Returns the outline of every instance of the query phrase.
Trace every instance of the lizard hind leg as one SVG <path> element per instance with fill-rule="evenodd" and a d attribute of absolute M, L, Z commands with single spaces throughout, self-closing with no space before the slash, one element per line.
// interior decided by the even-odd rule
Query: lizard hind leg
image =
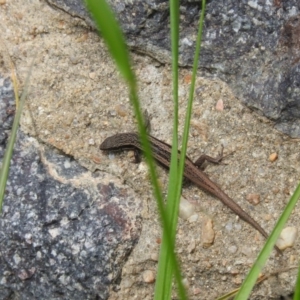
<path fill-rule="evenodd" d="M 213 157 L 204 154 L 199 157 L 194 163 L 194 165 L 198 168 L 202 170 L 206 169 L 205 168 L 203 164 L 207 161 L 215 164 L 219 164 L 222 160 L 224 157 L 223 152 L 224 146 L 222 145 L 221 151 L 217 157 Z"/>

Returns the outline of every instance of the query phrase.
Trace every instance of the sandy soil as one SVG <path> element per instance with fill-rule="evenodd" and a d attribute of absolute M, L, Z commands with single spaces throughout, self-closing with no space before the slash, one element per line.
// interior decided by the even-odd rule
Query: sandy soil
<path fill-rule="evenodd" d="M 154 282 L 147 283 L 152 273 L 155 277 L 160 240 L 160 232 L 155 201 L 152 196 L 145 163 L 132 164 L 132 152 L 106 155 L 99 151 L 99 145 L 106 137 L 115 133 L 135 130 L 135 123 L 126 88 L 109 56 L 101 39 L 80 20 L 49 7 L 44 1 L 32 0 L 0 0 L 2 73 L 9 73 L 8 55 L 13 60 L 22 89 L 31 60 L 35 58 L 30 84 L 30 93 L 22 120 L 22 129 L 32 135 L 72 156 L 90 170 L 100 169 L 124 180 L 137 194 L 137 200 L 144 204 L 143 218 L 143 230 L 140 240 L 123 269 L 121 284 L 117 291 L 112 291 L 110 299 L 153 299 Z M 197 78 L 196 92 L 191 125 L 188 155 L 195 160 L 202 152 L 216 156 L 222 143 L 226 153 L 235 152 L 224 160 L 225 164 L 218 166 L 209 165 L 206 171 L 219 185 L 269 232 L 277 220 L 299 180 L 300 168 L 299 140 L 293 140 L 274 130 L 272 123 L 243 106 L 225 83 L 217 79 L 201 78 Z M 221 202 L 192 185 L 186 184 L 181 194 L 195 207 L 195 218 L 187 220 L 180 219 L 178 229 L 178 252 L 182 265 L 182 269 L 191 299 L 212 299 L 239 287 L 256 257 L 264 241 L 260 234 L 235 216 Z M 171 77 L 169 66 L 162 65 L 145 56 L 140 56 L 133 53 L 132 58 L 139 81 L 140 98 L 143 106 L 151 116 L 151 134 L 167 142 L 171 142 L 172 122 Z M 300 244 L 298 239 L 293 247 L 285 250 L 282 258 L 273 253 L 262 273 L 267 274 L 280 270 L 279 275 L 270 277 L 254 289 L 253 299 L 272 299 L 290 292 L 296 279 L 296 270 L 282 271 L 298 264 Z M 183 68 L 180 72 L 180 133 L 183 124 L 191 71 Z M 215 237 L 214 242 L 210 247 L 204 247 L 202 238 L 207 220 L 212 220 Z M 299 228 L 300 222 L 298 206 L 286 225 Z M 167 172 L 159 167 L 159 179 L 165 192 L 167 184 Z M 258 195 L 260 202 L 255 206 L 247 200 L 253 194 Z M 268 157 L 276 151 L 278 159 L 272 163 Z M 225 109 L 216 109 L 222 102 Z"/>

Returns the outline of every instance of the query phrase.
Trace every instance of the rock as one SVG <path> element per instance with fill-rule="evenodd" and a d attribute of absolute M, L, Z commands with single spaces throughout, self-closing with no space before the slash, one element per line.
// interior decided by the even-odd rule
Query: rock
<path fill-rule="evenodd" d="M 182 219 L 187 220 L 193 215 L 195 211 L 195 207 L 188 201 L 184 198 L 182 196 L 180 200 L 179 211 L 179 215 Z"/>
<path fill-rule="evenodd" d="M 299 8 L 297 0 L 275 1 L 250 1 L 228 0 L 223 1 L 213 0 L 207 3 L 206 14 L 199 67 L 206 75 L 220 78 L 228 83 L 241 101 L 250 108 L 261 111 L 265 116 L 274 121 L 275 127 L 279 130 L 293 137 L 300 137 L 300 105 L 298 84 L 300 80 L 299 44 L 300 28 Z M 123 2 L 118 0 L 114 0 L 109 2 L 115 12 L 125 34 L 129 46 L 136 51 L 149 55 L 164 63 L 170 63 L 170 59 L 169 2 L 158 0 L 149 1 L 135 0 Z M 179 57 L 181 66 L 192 66 L 199 17 L 201 10 L 201 1 L 180 1 L 180 26 Z M 64 11 L 73 16 L 85 20 L 88 25 L 95 29 L 93 22 L 86 11 L 82 0 L 46 0 L 49 4 Z"/>
<path fill-rule="evenodd" d="M 188 219 L 189 223 L 193 223 L 197 221 L 199 217 L 199 215 L 195 213 L 196 214 L 191 215 Z"/>
<path fill-rule="evenodd" d="M 211 219 L 207 219 L 203 225 L 202 230 L 202 244 L 203 248 L 207 248 L 211 246 L 212 245 L 214 241 L 215 233 L 213 227 L 213 222 Z"/>
<path fill-rule="evenodd" d="M 246 198 L 248 202 L 254 205 L 258 205 L 260 202 L 260 195 L 256 193 L 251 193 L 247 195 Z"/>
<path fill-rule="evenodd" d="M 55 299 L 59 297 L 65 299 L 107 299 L 110 286 L 116 281 L 128 256 L 139 237 L 141 226 L 141 204 L 134 200 L 135 195 L 117 180 L 111 182 L 110 178 L 99 172 L 94 174 L 81 167 L 77 162 L 49 147 L 39 145 L 38 141 L 19 131 L 13 154 L 9 176 L 6 188 L 0 225 L 1 244 L 6 246 L 1 247 L 0 266 L 1 279 L 0 292 L 1 298 L 6 295 L 22 295 L 22 299 L 46 299 Z M 0 160 L 2 159 L 13 117 L 8 112 L 13 111 L 13 93 L 8 79 L 4 79 L 0 77 L 0 131 L 3 137 L 0 147 Z"/>
<path fill-rule="evenodd" d="M 196 247 L 196 243 L 194 239 L 192 239 L 188 245 L 187 248 L 187 252 L 189 253 L 193 253 Z"/>
<path fill-rule="evenodd" d="M 274 152 L 275 153 L 271 153 L 269 157 L 269 160 L 272 162 L 276 161 L 278 158 L 278 154 Z"/>
<path fill-rule="evenodd" d="M 143 273 L 143 281 L 147 283 L 153 283 L 155 281 L 155 277 L 153 272 L 150 270 L 145 270 Z"/>
<path fill-rule="evenodd" d="M 282 231 L 279 238 L 276 243 L 279 249 L 283 250 L 294 245 L 297 235 L 298 231 L 296 227 L 287 227 L 282 230 Z"/>

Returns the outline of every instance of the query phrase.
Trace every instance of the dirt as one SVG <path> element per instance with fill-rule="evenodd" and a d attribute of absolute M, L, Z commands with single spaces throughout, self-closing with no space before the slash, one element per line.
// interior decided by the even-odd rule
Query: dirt
<path fill-rule="evenodd" d="M 139 241 L 124 267 L 118 290 L 112 290 L 110 299 L 153 299 L 154 282 L 147 282 L 144 271 L 151 271 L 155 276 L 161 236 L 155 200 L 152 195 L 144 160 L 139 164 L 132 164 L 132 152 L 106 155 L 99 150 L 99 145 L 106 137 L 115 133 L 135 130 L 136 126 L 126 87 L 108 54 L 103 41 L 83 21 L 51 8 L 44 1 L 32 0 L 7 0 L 0 3 L 2 72 L 6 74 L 10 73 L 9 56 L 13 62 L 22 89 L 31 62 L 34 57 L 34 65 L 30 81 L 30 90 L 22 120 L 22 129 L 42 142 L 49 144 L 72 156 L 91 171 L 98 169 L 110 173 L 112 177 L 120 177 L 137 193 L 137 200 L 144 204 L 143 219 L 143 231 Z M 274 130 L 272 123 L 243 106 L 225 83 L 215 78 L 203 78 L 198 74 L 188 147 L 188 155 L 194 160 L 202 153 L 216 156 L 223 143 L 226 156 L 222 165 L 207 167 L 206 172 L 216 182 L 270 233 L 299 181 L 300 165 L 299 140 L 293 140 Z M 177 239 L 177 250 L 190 299 L 214 299 L 240 286 L 264 243 L 264 239 L 252 227 L 240 220 L 219 201 L 191 184 L 184 184 L 182 196 L 194 205 L 197 217 L 194 221 L 179 219 Z M 142 106 L 150 114 L 152 135 L 167 142 L 171 142 L 173 108 L 170 66 L 161 64 L 148 57 L 132 53 L 132 59 L 139 82 L 139 93 Z M 277 270 L 286 269 L 275 276 L 271 276 L 253 290 L 253 299 L 272 299 L 292 292 L 297 271 L 288 269 L 298 264 L 300 244 L 299 237 L 293 247 L 285 250 L 283 257 L 278 257 L 274 250 L 261 274 L 270 274 Z M 179 131 L 181 136 L 190 80 L 191 69 L 180 69 L 180 86 Z M 215 235 L 214 242 L 210 247 L 204 248 L 202 242 L 202 230 L 207 219 L 212 220 Z M 296 207 L 286 225 L 300 228 L 299 207 Z M 167 172 L 158 167 L 160 183 L 165 193 L 167 189 Z M 248 200 L 250 194 L 259 194 L 259 203 L 253 206 Z M 276 151 L 278 159 L 271 163 L 269 156 Z"/>

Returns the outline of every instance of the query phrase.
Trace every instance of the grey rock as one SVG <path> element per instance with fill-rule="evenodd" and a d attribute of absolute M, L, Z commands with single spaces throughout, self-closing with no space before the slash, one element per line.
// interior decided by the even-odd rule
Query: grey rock
<path fill-rule="evenodd" d="M 1 144 L 0 151 L 0 155 L 2 158 L 3 154 L 3 148 L 2 146 L 5 142 L 7 138 L 13 123 L 14 114 L 15 110 L 15 104 L 13 90 L 9 78 L 5 78 L 0 76 L 0 131 L 0 146 Z"/>
<path fill-rule="evenodd" d="M 37 140 L 19 131 L 11 163 L 9 178 L 6 189 L 2 215 L 0 221 L 0 299 L 108 299 L 109 288 L 116 284 L 120 277 L 122 267 L 139 237 L 141 228 L 140 205 L 132 191 L 116 181 L 112 182 L 102 172 L 94 173 L 89 172 L 72 159 L 49 147 L 40 145 Z M 10 127 L 12 123 L 13 95 L 9 80 L 0 77 L 0 132 L 3 137 L 0 147 L 0 159 L 2 159 Z"/>
<path fill-rule="evenodd" d="M 296 0 L 253 1 L 228 0 L 222 1 L 212 0 L 207 3 L 206 16 L 201 53 L 200 68 L 205 75 L 220 78 L 228 83 L 241 101 L 251 108 L 261 113 L 273 121 L 277 129 L 293 137 L 300 137 L 300 109 L 299 90 L 300 78 L 299 72 L 300 34 L 300 2 Z M 164 63 L 170 63 L 169 13 L 167 1 L 157 0 L 147 1 L 141 0 L 123 1 L 111 0 L 110 4 L 116 13 L 127 39 L 128 45 L 133 49 L 151 56 Z M 180 64 L 189 67 L 192 63 L 201 5 L 201 1 L 180 1 L 180 40 L 179 44 Z M 48 3 L 84 20 L 91 26 L 95 28 L 91 19 L 85 10 L 82 0 L 47 0 Z"/>

